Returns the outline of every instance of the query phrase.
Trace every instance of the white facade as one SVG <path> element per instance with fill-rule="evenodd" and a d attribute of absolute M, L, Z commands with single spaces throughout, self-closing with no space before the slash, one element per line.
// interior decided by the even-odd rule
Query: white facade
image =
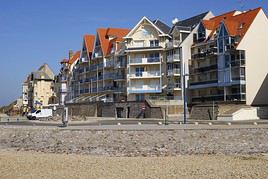
<path fill-rule="evenodd" d="M 126 49 L 128 61 L 127 68 L 127 95 L 128 101 L 133 101 L 144 100 L 148 96 L 153 95 L 157 95 L 163 92 L 163 77 L 165 72 L 163 66 L 165 55 L 164 50 L 166 46 L 166 41 L 170 36 L 161 31 L 154 23 L 144 16 L 137 25 L 131 30 L 129 34 L 125 37 L 127 42 L 126 45 L 127 49 Z"/>

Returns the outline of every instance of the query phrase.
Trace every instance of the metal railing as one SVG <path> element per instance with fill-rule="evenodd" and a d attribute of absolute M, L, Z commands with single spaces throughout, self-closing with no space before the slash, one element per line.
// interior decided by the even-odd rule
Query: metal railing
<path fill-rule="evenodd" d="M 130 59 L 130 63 L 132 64 L 139 63 L 155 63 L 160 62 L 160 57 L 149 57 L 147 58 L 134 58 Z"/>
<path fill-rule="evenodd" d="M 167 62 L 179 61 L 180 59 L 180 55 L 178 54 L 174 54 L 172 55 L 168 55 L 167 58 Z"/>
<path fill-rule="evenodd" d="M 130 77 L 156 77 L 160 76 L 160 72 L 158 71 L 153 72 L 155 71 L 146 71 L 144 72 L 140 72 L 132 73 L 131 72 Z"/>
<path fill-rule="evenodd" d="M 181 70 L 179 69 L 169 69 L 168 71 L 168 75 L 180 75 L 181 74 Z"/>

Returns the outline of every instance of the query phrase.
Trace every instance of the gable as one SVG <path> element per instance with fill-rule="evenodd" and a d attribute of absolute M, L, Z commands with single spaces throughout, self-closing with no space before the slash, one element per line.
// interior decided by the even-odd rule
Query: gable
<path fill-rule="evenodd" d="M 159 32 L 150 24 L 146 23 L 144 23 L 140 25 L 137 29 L 132 35 L 131 37 L 134 39 L 142 39 L 153 38 L 157 38 L 159 36 Z"/>
<path fill-rule="evenodd" d="M 169 36 L 170 35 L 166 34 L 160 29 L 151 21 L 146 17 L 143 17 L 131 31 L 127 34 L 125 38 L 132 38 L 133 34 L 135 34 L 136 31 L 142 26 L 152 26 L 152 28 L 154 28 L 159 35 L 165 35 Z"/>

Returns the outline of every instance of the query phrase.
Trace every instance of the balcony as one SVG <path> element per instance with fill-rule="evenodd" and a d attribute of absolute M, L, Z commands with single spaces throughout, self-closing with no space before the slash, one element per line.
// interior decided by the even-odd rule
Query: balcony
<path fill-rule="evenodd" d="M 246 65 L 245 64 L 245 60 L 243 59 L 239 60 L 235 60 L 231 61 L 231 66 L 234 67 L 238 67 Z"/>
<path fill-rule="evenodd" d="M 103 89 L 103 91 L 113 91 L 114 89 L 114 87 L 112 86 L 104 86 Z"/>
<path fill-rule="evenodd" d="M 179 69 L 169 69 L 167 75 L 170 76 L 179 76 L 181 74 L 181 70 Z"/>
<path fill-rule="evenodd" d="M 160 78 L 160 72 L 158 71 L 146 71 L 144 72 L 140 72 L 132 73 L 128 76 L 131 78 Z"/>
<path fill-rule="evenodd" d="M 168 91 L 181 90 L 181 84 L 179 83 L 175 83 L 173 84 L 168 84 L 167 89 Z"/>
<path fill-rule="evenodd" d="M 166 44 L 167 49 L 168 48 L 172 48 L 179 47 L 180 41 L 178 40 L 173 40 L 169 42 Z"/>
<path fill-rule="evenodd" d="M 125 80 L 126 78 L 126 76 L 122 74 L 115 74 L 114 79 L 115 80 Z"/>
<path fill-rule="evenodd" d="M 208 55 L 206 53 L 202 52 L 199 53 L 195 54 L 192 55 L 193 60 L 194 59 L 206 59 L 204 58 Z"/>
<path fill-rule="evenodd" d="M 195 68 L 193 68 L 192 73 L 201 73 L 210 71 L 214 70 L 214 71 L 218 69 L 218 65 L 216 64 L 210 64 L 212 65 L 203 66 L 199 66 Z"/>
<path fill-rule="evenodd" d="M 98 77 L 97 79 L 97 76 L 91 78 L 92 82 L 93 82 L 97 81 Z"/>
<path fill-rule="evenodd" d="M 133 64 L 138 64 L 136 65 L 143 64 L 154 64 L 152 63 L 160 64 L 160 58 L 158 57 L 149 57 L 147 58 L 134 58 L 130 59 L 130 65 Z"/>
<path fill-rule="evenodd" d="M 202 80 L 201 82 L 201 80 L 197 82 L 195 81 L 190 82 L 190 86 L 199 85 L 204 85 L 209 84 L 218 83 L 218 80 L 216 79 L 212 79 L 208 80 Z"/>
<path fill-rule="evenodd" d="M 127 88 L 127 87 L 122 86 L 120 87 L 115 87 L 114 89 L 114 93 L 125 93 Z"/>
<path fill-rule="evenodd" d="M 148 85 L 144 85 L 141 87 L 130 87 L 126 90 L 128 90 L 128 93 L 161 93 L 162 90 L 160 86 L 155 86 L 153 87 Z"/>
<path fill-rule="evenodd" d="M 84 73 L 85 72 L 84 68 L 80 69 L 79 70 L 79 74 Z"/>
<path fill-rule="evenodd" d="M 192 102 L 198 103 L 197 102 L 214 101 L 226 101 L 224 100 L 229 101 L 245 101 L 246 99 L 246 95 L 243 93 L 236 93 L 234 94 L 227 94 L 224 98 L 224 94 L 210 95 L 202 96 L 192 97 Z"/>
<path fill-rule="evenodd" d="M 96 71 L 98 69 L 102 69 L 103 67 L 103 63 L 98 63 L 100 64 L 95 64 L 90 66 L 89 70 L 92 71 Z"/>
<path fill-rule="evenodd" d="M 119 62 L 115 64 L 114 67 L 115 69 L 122 68 L 126 68 L 126 62 Z"/>
<path fill-rule="evenodd" d="M 104 80 L 113 80 L 114 78 L 114 74 L 112 73 L 106 73 L 108 74 L 104 74 L 103 77 Z"/>
<path fill-rule="evenodd" d="M 171 55 L 167 56 L 167 62 L 176 62 L 180 61 L 180 55 L 178 54 L 173 54 L 175 55 Z"/>
<path fill-rule="evenodd" d="M 114 62 L 112 61 L 107 61 L 103 64 L 104 68 L 113 68 L 114 66 Z"/>

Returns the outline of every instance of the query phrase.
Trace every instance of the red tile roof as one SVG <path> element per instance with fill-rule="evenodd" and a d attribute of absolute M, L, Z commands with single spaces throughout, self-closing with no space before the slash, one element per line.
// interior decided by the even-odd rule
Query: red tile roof
<path fill-rule="evenodd" d="M 78 59 L 79 61 L 80 55 L 80 53 L 82 52 L 79 51 L 75 52 L 75 53 L 71 59 L 70 59 L 68 63 L 71 64 L 75 63 Z"/>
<path fill-rule="evenodd" d="M 228 12 L 218 16 L 216 16 L 208 20 L 203 20 L 202 22 L 206 29 L 211 30 L 211 34 L 210 32 L 209 37 L 211 37 L 219 27 L 221 23 L 224 19 L 228 19 L 233 16 L 234 16 L 234 15 L 236 11 L 231 11 L 229 12 Z"/>
<path fill-rule="evenodd" d="M 95 39 L 95 35 L 90 35 L 86 34 L 85 36 L 84 34 L 84 39 L 86 46 L 87 50 L 89 54 L 93 52 L 94 45 Z"/>
<path fill-rule="evenodd" d="M 258 9 L 250 10 L 248 11 L 232 17 L 229 19 L 223 21 L 229 33 L 229 35 L 233 36 L 237 36 L 238 35 L 241 37 L 243 37 L 246 33 L 252 23 L 259 12 L 260 12 L 261 8 L 256 8 Z"/>
<path fill-rule="evenodd" d="M 118 28 L 98 28 L 97 31 L 100 41 L 103 52 L 103 55 L 106 56 L 110 53 L 112 46 L 113 42 L 118 41 L 123 41 L 123 37 L 127 35 L 129 33 L 130 29 Z M 114 37 L 114 39 L 110 40 L 109 41 L 109 37 Z"/>
<path fill-rule="evenodd" d="M 209 37 L 210 39 L 212 36 L 219 28 L 222 22 L 223 23 L 224 23 L 227 30 L 230 36 L 240 36 L 242 39 L 245 34 L 254 20 L 257 15 L 261 9 L 262 8 L 255 8 L 257 9 L 247 11 L 236 15 L 235 14 L 236 11 L 232 11 L 212 18 L 208 20 L 203 20 L 202 23 L 206 29 L 211 30 L 211 34 L 210 32 Z"/>

